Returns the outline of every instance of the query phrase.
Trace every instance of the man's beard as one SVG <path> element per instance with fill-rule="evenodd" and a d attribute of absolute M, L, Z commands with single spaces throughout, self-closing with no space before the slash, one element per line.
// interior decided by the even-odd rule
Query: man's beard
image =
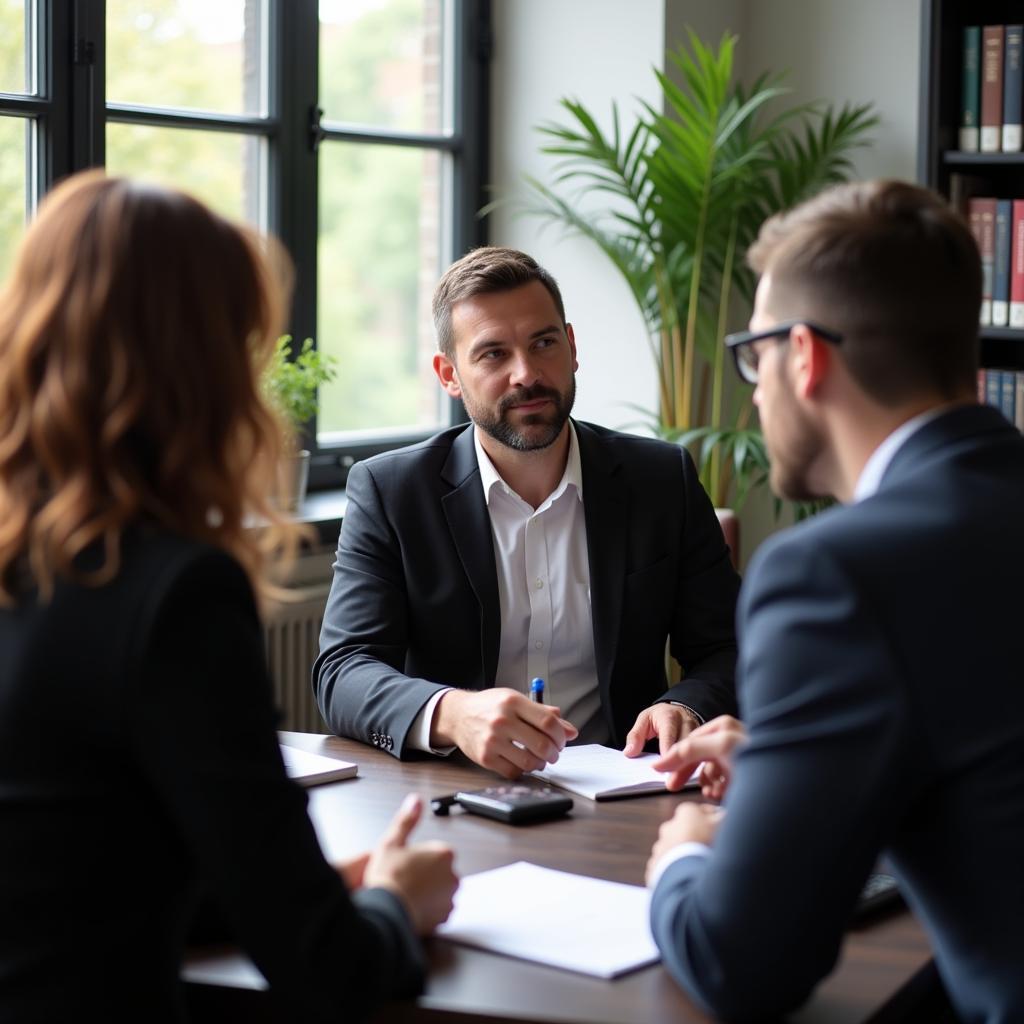
<path fill-rule="evenodd" d="M 794 501 L 811 501 L 824 496 L 810 483 L 811 468 L 825 450 L 825 439 L 819 426 L 797 404 L 785 378 L 780 375 L 780 390 L 785 396 L 784 403 L 776 402 L 774 431 L 764 432 L 770 460 L 770 486 L 779 497 Z"/>
<path fill-rule="evenodd" d="M 478 408 L 463 391 L 463 401 L 470 417 L 477 426 L 498 442 L 510 448 L 520 451 L 533 451 L 545 449 L 554 443 L 561 433 L 574 405 L 576 388 L 574 375 L 565 394 L 539 384 L 530 387 L 518 389 L 502 398 L 495 413 Z M 553 405 L 550 409 L 528 414 L 522 417 L 522 428 L 515 428 L 508 418 L 509 411 L 513 406 L 540 399 L 549 399 Z"/>

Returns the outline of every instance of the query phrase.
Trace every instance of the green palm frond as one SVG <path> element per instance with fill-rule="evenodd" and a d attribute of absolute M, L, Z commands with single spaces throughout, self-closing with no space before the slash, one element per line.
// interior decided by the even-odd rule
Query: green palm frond
<path fill-rule="evenodd" d="M 736 37 L 726 33 L 714 48 L 688 30 L 687 42 L 668 54 L 670 72 L 656 71 L 663 108 L 643 102 L 626 131 L 617 105 L 612 103 L 610 129 L 605 130 L 579 100 L 563 99 L 564 120 L 541 125 L 542 151 L 556 159 L 550 184 L 527 178 L 534 199 L 522 209 L 598 245 L 624 278 L 643 316 L 659 379 L 658 432 L 692 449 L 704 482 L 713 499 L 726 502 L 729 489 L 737 506 L 769 476 L 767 454 L 760 431 L 746 425 L 751 413 L 748 395 L 741 388 L 731 409 L 724 398 L 722 334 L 733 301 L 750 306 L 756 280 L 742 258 L 767 217 L 797 204 L 827 185 L 846 180 L 852 171 L 851 155 L 878 122 L 870 105 L 845 105 L 837 111 L 818 102 L 780 106 L 788 90 L 781 74 L 762 74 L 747 89 L 733 79 Z M 710 369 L 699 376 L 693 369 L 698 352 Z"/>

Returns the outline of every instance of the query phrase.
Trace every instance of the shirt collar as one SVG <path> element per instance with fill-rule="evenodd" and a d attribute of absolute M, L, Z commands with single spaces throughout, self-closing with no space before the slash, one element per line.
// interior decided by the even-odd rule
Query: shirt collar
<path fill-rule="evenodd" d="M 897 453 L 910 438 L 928 423 L 937 418 L 949 409 L 944 405 L 930 408 L 906 421 L 889 434 L 871 455 L 865 464 L 859 477 L 853 495 L 853 503 L 861 501 L 875 494 L 886 471 Z"/>
<path fill-rule="evenodd" d="M 574 425 L 570 419 L 569 424 L 569 447 L 566 468 L 559 483 L 545 503 L 555 500 L 571 485 L 575 487 L 578 500 L 583 501 L 581 463 L 578 443 Z M 481 444 L 479 427 L 474 426 L 474 443 L 485 500 L 489 506 L 493 487 L 498 486 L 505 494 L 518 496 L 503 480 Z"/>

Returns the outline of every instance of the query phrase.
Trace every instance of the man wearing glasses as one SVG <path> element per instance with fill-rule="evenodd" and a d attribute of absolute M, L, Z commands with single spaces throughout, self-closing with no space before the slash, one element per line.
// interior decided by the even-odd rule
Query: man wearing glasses
<path fill-rule="evenodd" d="M 760 277 L 750 331 L 727 339 L 741 376 L 754 385 L 777 493 L 790 498 L 835 497 L 843 504 L 766 542 L 750 565 L 738 608 L 738 699 L 745 726 L 730 718 L 714 720 L 681 741 L 661 761 L 672 783 L 703 759 L 706 796 L 725 796 L 724 808 L 686 803 L 662 828 L 648 867 L 654 935 L 675 978 L 712 1012 L 729 1019 L 771 1018 L 802 1003 L 835 962 L 858 893 L 881 852 L 885 854 L 905 896 L 930 934 L 938 973 L 962 1021 L 1024 1021 L 1024 701 L 1020 649 L 1024 563 L 1024 441 L 999 413 L 974 401 L 982 273 L 977 248 L 965 225 L 939 196 L 916 186 L 884 181 L 842 186 L 766 223 L 748 258 Z"/>

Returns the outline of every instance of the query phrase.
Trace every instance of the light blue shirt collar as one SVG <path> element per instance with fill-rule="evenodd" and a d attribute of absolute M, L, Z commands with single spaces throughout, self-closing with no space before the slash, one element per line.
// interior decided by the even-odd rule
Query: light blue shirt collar
<path fill-rule="evenodd" d="M 886 471 L 897 453 L 909 439 L 923 427 L 946 412 L 951 406 L 943 405 L 928 409 L 903 423 L 885 438 L 868 459 L 859 477 L 853 494 L 852 503 L 857 503 L 875 494 Z"/>

